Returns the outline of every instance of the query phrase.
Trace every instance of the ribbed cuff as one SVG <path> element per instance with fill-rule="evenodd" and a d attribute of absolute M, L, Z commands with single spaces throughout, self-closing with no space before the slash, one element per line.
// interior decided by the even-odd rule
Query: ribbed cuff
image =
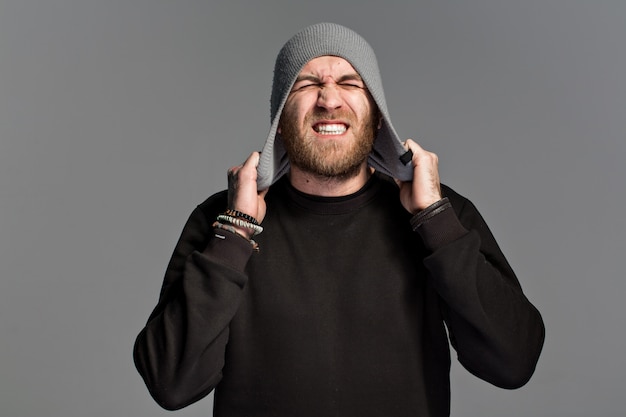
<path fill-rule="evenodd" d="M 253 253 L 254 249 L 250 242 L 241 236 L 223 229 L 213 228 L 213 236 L 209 241 L 203 253 L 216 259 L 220 259 L 226 264 L 237 271 L 244 272 L 247 263 Z"/>

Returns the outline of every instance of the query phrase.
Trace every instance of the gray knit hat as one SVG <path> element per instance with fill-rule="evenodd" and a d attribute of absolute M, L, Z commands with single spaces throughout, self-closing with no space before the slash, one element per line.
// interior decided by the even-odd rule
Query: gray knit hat
<path fill-rule="evenodd" d="M 262 152 L 258 168 L 258 189 L 266 189 L 289 170 L 289 162 L 280 136 L 276 134 L 283 107 L 299 73 L 306 63 L 315 58 L 327 55 L 337 56 L 346 59 L 360 75 L 382 114 L 383 122 L 375 141 L 374 148 L 369 158 L 369 164 L 377 170 L 403 181 L 412 180 L 412 167 L 410 163 L 410 155 L 406 155 L 402 142 L 391 124 L 386 104 L 376 57 L 370 45 L 357 33 L 340 25 L 329 23 L 320 23 L 305 28 L 292 37 L 281 49 L 276 59 L 271 98 L 271 127 Z"/>

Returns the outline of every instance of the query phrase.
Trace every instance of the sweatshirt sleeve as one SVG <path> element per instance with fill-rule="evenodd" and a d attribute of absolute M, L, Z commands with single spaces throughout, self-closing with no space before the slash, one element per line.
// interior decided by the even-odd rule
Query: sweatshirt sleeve
<path fill-rule="evenodd" d="M 244 269 L 254 250 L 248 241 L 234 234 L 213 229 L 211 225 L 222 205 L 223 195 L 217 195 L 195 209 L 186 223 L 167 268 L 158 303 L 136 340 L 134 348 L 134 359 L 136 367 L 143 378 L 150 393 L 159 405 L 168 410 L 180 409 L 208 395 L 221 379 L 225 348 L 229 335 L 229 323 L 239 307 L 242 292 L 247 280 Z"/>
<path fill-rule="evenodd" d="M 432 210 L 433 214 L 422 213 L 423 220 L 415 229 L 421 236 L 429 252 L 424 262 L 431 276 L 431 282 L 443 301 L 443 312 L 450 335 L 451 342 L 457 353 L 460 363 L 473 374 L 499 387 L 511 389 L 520 387 L 528 381 L 533 373 L 543 345 L 545 331 L 541 315 L 524 295 L 518 280 L 480 214 L 471 202 L 450 191 L 450 204 L 440 204 Z"/>

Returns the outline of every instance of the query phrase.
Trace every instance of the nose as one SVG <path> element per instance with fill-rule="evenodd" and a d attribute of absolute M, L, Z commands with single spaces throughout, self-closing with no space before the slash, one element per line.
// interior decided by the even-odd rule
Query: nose
<path fill-rule="evenodd" d="M 341 94 L 337 85 L 331 84 L 324 84 L 319 90 L 318 94 L 317 105 L 322 108 L 329 110 L 340 108 L 342 105 L 342 99 Z"/>

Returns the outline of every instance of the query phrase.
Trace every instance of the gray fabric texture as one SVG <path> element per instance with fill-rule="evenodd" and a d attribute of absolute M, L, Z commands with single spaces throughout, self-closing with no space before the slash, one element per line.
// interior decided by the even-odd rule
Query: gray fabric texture
<path fill-rule="evenodd" d="M 370 45 L 357 33 L 341 25 L 330 23 L 320 23 L 305 28 L 293 36 L 280 50 L 275 63 L 271 102 L 271 127 L 260 158 L 257 181 L 259 189 L 266 189 L 289 170 L 289 163 L 284 146 L 277 130 L 282 111 L 290 91 L 299 73 L 306 63 L 315 58 L 327 55 L 337 56 L 345 59 L 352 65 L 362 78 L 382 114 L 383 122 L 375 141 L 374 148 L 369 158 L 369 164 L 377 170 L 395 178 L 405 181 L 412 180 L 412 164 L 402 164 L 400 157 L 406 152 L 399 137 L 391 123 L 386 103 L 376 56 Z"/>

